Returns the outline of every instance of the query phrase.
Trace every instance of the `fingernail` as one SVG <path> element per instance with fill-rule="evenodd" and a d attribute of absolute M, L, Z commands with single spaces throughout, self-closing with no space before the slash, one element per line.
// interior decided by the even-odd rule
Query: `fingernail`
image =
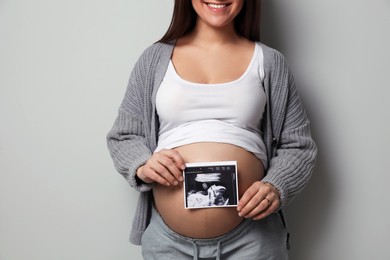
<path fill-rule="evenodd" d="M 183 170 L 187 167 L 183 164 L 182 166 L 181 166 L 182 171 Z"/>
<path fill-rule="evenodd" d="M 240 212 L 238 213 L 239 217 L 242 217 L 242 213 Z"/>
<path fill-rule="evenodd" d="M 183 176 L 180 176 L 179 179 L 179 181 L 183 181 L 184 180 Z"/>
<path fill-rule="evenodd" d="M 174 181 L 174 185 L 178 185 L 178 181 Z"/>

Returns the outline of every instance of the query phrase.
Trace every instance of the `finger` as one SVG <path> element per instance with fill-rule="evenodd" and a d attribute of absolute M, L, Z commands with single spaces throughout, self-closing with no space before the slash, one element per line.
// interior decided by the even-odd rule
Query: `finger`
<path fill-rule="evenodd" d="M 257 215 L 253 217 L 253 220 L 259 220 L 264 218 L 275 212 L 278 209 L 280 201 L 278 199 L 274 201 L 273 201 L 269 207 L 264 211 Z"/>
<path fill-rule="evenodd" d="M 274 200 L 279 200 L 279 198 L 276 192 L 273 191 L 271 192 L 268 194 L 267 194 L 265 198 L 266 198 L 271 202 L 276 201 Z"/>
<path fill-rule="evenodd" d="M 161 177 L 165 179 L 170 184 L 175 185 L 177 184 L 177 180 L 165 166 L 164 163 L 167 164 L 169 164 L 162 158 L 159 159 L 151 165 L 151 167 L 152 170 Z"/>
<path fill-rule="evenodd" d="M 264 199 L 259 203 L 249 212 L 245 215 L 243 216 L 246 218 L 253 218 L 264 212 L 269 208 L 272 203 L 268 200 L 266 199 Z"/>
<path fill-rule="evenodd" d="M 279 208 L 280 204 L 280 194 L 276 188 L 271 184 L 269 183 L 265 183 L 261 182 L 262 186 L 260 189 L 260 192 L 270 192 L 266 195 L 265 199 L 268 200 L 270 205 L 264 210 L 262 211 L 258 214 L 253 217 L 254 220 L 258 220 L 263 218 L 273 213 L 274 212 Z"/>
<path fill-rule="evenodd" d="M 154 182 L 158 183 L 162 185 L 169 186 L 171 186 L 171 183 L 167 180 L 164 178 L 159 174 L 154 171 L 152 171 L 149 178 L 150 178 L 155 181 Z"/>
<path fill-rule="evenodd" d="M 174 178 L 169 179 L 169 175 L 165 172 L 167 171 L 165 167 L 159 163 L 159 159 L 162 155 L 161 155 L 157 153 L 153 154 L 151 158 L 147 161 L 142 170 L 142 174 L 153 181 L 160 183 L 160 184 L 169 186 L 174 180 Z"/>
<path fill-rule="evenodd" d="M 238 210 L 243 212 L 242 213 L 241 215 L 245 216 L 246 215 L 261 203 L 264 198 L 269 194 L 273 192 L 272 188 L 269 186 L 261 182 L 256 182 L 247 190 L 246 194 L 243 195 L 244 199 L 241 204 L 239 204 Z M 247 197 L 244 195 L 248 195 L 248 197 Z"/>
<path fill-rule="evenodd" d="M 158 152 L 153 154 L 142 168 L 140 173 L 145 181 L 146 179 L 148 183 L 155 182 L 168 186 L 173 185 L 177 185 L 178 181 L 175 177 L 170 171 L 169 168 L 173 171 L 176 171 L 177 176 L 181 172 L 177 168 L 172 159 L 163 153 Z"/>
<path fill-rule="evenodd" d="M 263 195 L 263 199 L 264 198 L 271 193 L 275 191 L 268 185 L 261 182 L 260 183 L 259 192 L 262 197 Z"/>
<path fill-rule="evenodd" d="M 254 211 L 252 212 L 247 216 L 245 217 L 253 218 L 253 220 L 258 220 L 263 218 L 271 214 L 276 211 L 279 207 L 280 203 L 279 194 L 278 196 L 277 191 L 274 190 L 274 191 L 267 195 L 263 201 L 266 201 L 268 204 L 263 210 L 259 209 L 258 211 Z"/>
<path fill-rule="evenodd" d="M 170 149 L 164 149 L 160 151 L 166 155 L 173 159 L 179 169 L 184 170 L 185 168 L 185 164 L 184 159 L 183 159 L 178 151 Z"/>
<path fill-rule="evenodd" d="M 247 218 L 249 218 L 254 216 L 264 210 L 269 204 L 267 200 L 264 200 L 265 196 L 261 195 L 260 192 L 257 192 L 246 205 L 242 209 L 238 215 Z"/>
<path fill-rule="evenodd" d="M 179 181 L 182 181 L 182 171 L 180 170 L 172 159 L 168 157 L 163 157 L 159 159 L 160 166 L 161 165 L 165 168 L 165 171 L 160 173 L 168 175 L 167 176 L 166 179 L 172 183 L 170 184 L 177 185 Z M 161 169 L 162 172 L 164 169 Z"/>
<path fill-rule="evenodd" d="M 251 218 L 257 215 L 262 212 L 269 207 L 272 201 L 279 198 L 276 192 L 277 192 L 275 188 L 268 184 L 261 182 L 256 182 L 244 193 L 243 200 L 239 202 L 238 210 L 240 216 L 247 218 Z M 263 201 L 266 197 L 268 200 Z"/>
<path fill-rule="evenodd" d="M 254 184 L 252 184 L 245 192 L 239 201 L 237 209 L 238 211 L 242 211 L 251 199 L 256 195 L 259 190 L 259 188 Z"/>
<path fill-rule="evenodd" d="M 162 185 L 170 186 L 170 182 L 168 181 L 159 174 L 153 169 L 150 166 L 150 164 L 146 164 L 143 168 L 142 171 L 142 175 L 148 179 L 151 180 L 150 183 L 152 182 L 156 182 Z"/>
<path fill-rule="evenodd" d="M 244 217 L 256 207 L 260 204 L 264 197 L 260 195 L 259 189 L 255 188 L 258 185 L 252 185 L 244 194 L 243 198 L 244 200 L 239 202 L 241 203 L 238 209 L 239 209 L 239 216 L 240 216 Z"/>

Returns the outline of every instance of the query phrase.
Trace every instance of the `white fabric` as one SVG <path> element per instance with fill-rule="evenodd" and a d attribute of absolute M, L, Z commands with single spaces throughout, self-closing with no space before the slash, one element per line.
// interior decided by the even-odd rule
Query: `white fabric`
<path fill-rule="evenodd" d="M 260 45 L 255 44 L 255 50 L 249 65 L 240 78 L 226 83 L 212 84 L 203 84 L 186 81 L 177 74 L 171 61 L 156 97 L 156 107 L 160 123 L 158 145 L 155 152 L 159 151 L 164 148 L 173 148 L 184 145 L 199 142 L 219 142 L 232 144 L 241 147 L 254 154 L 262 161 L 267 168 L 267 159 L 261 131 L 261 124 L 266 103 L 266 98 L 262 82 L 264 77 L 263 60 L 263 53 Z"/>

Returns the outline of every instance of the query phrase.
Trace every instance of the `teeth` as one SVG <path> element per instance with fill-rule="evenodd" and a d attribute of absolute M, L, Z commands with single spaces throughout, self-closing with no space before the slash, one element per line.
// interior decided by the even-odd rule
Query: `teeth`
<path fill-rule="evenodd" d="M 219 8 L 223 8 L 227 6 L 226 4 L 207 4 L 209 7 L 219 9 Z"/>

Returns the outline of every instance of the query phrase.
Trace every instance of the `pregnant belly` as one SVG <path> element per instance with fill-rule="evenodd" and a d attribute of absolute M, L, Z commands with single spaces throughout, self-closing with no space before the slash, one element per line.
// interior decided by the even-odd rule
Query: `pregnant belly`
<path fill-rule="evenodd" d="M 172 230 L 182 235 L 195 238 L 210 238 L 219 236 L 224 234 L 238 226 L 243 219 L 239 217 L 236 207 L 225 207 L 197 209 L 185 209 L 184 204 L 183 184 L 174 187 L 170 186 L 168 187 L 156 184 L 153 188 L 154 200 L 155 206 L 165 222 Z M 261 161 L 251 153 L 239 147 L 233 145 L 220 143 L 197 143 L 175 148 L 183 158 L 186 163 L 195 162 L 232 161 L 237 161 L 239 198 L 256 181 L 261 180 L 264 176 L 264 169 Z"/>

